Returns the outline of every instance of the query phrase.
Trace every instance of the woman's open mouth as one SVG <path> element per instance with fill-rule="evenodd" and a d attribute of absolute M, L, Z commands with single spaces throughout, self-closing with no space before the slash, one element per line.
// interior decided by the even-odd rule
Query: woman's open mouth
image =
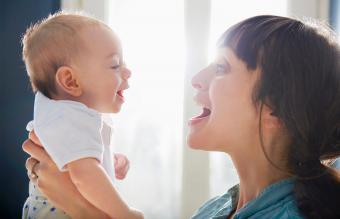
<path fill-rule="evenodd" d="M 211 110 L 207 108 L 204 107 L 202 113 L 199 115 L 194 117 L 189 120 L 189 125 L 194 125 L 202 121 L 210 116 L 211 112 Z"/>

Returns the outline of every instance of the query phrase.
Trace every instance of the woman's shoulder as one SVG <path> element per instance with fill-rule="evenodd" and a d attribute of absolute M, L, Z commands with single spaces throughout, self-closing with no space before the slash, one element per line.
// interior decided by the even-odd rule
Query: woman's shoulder
<path fill-rule="evenodd" d="M 299 211 L 292 191 L 294 183 L 294 179 L 286 179 L 273 184 L 269 186 L 255 199 L 249 202 L 235 213 L 234 218 L 263 219 L 303 219 Z M 227 193 L 209 200 L 203 206 L 198 209 L 192 218 L 194 219 L 221 218 L 226 218 L 237 206 L 239 190 L 239 186 L 237 185 L 230 189 Z"/>
<path fill-rule="evenodd" d="M 278 202 L 277 205 L 273 205 L 261 211 L 259 211 L 255 214 L 248 218 L 253 219 L 257 218 L 268 219 L 304 219 L 304 218 L 300 213 L 297 207 L 296 203 L 294 199 L 289 199 L 289 200 Z"/>
<path fill-rule="evenodd" d="M 296 204 L 295 200 L 294 200 L 284 206 L 285 207 L 281 209 L 283 210 L 277 212 L 277 217 L 275 218 L 282 219 L 302 219 L 304 218 L 300 213 L 296 205 Z"/>
<path fill-rule="evenodd" d="M 288 179 L 285 179 L 272 184 L 263 190 L 259 196 L 245 205 L 243 208 L 241 208 L 237 214 L 240 216 L 251 219 L 259 218 L 264 219 L 301 219 L 303 218 L 300 213 L 295 200 L 293 189 L 295 181 L 292 177 Z"/>

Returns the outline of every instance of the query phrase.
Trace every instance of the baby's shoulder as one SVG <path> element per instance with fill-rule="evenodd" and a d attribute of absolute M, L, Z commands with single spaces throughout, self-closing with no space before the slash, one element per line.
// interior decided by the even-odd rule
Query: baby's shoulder
<path fill-rule="evenodd" d="M 53 103 L 53 107 L 49 107 L 47 111 L 39 114 L 36 114 L 34 120 L 34 129 L 42 129 L 57 130 L 61 131 L 65 129 L 70 130 L 74 133 L 81 131 L 82 132 L 90 131 L 99 130 L 102 124 L 101 115 L 95 111 L 88 108 L 80 104 L 72 102 L 62 101 L 57 101 Z"/>

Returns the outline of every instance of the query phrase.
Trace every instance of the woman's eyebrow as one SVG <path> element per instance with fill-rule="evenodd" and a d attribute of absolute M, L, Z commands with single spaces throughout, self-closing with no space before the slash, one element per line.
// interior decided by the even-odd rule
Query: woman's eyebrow
<path fill-rule="evenodd" d="M 230 69 L 231 69 L 232 66 L 231 65 L 227 58 L 224 56 L 223 55 L 220 59 L 222 62 L 223 60 L 223 62 L 229 70 Z"/>

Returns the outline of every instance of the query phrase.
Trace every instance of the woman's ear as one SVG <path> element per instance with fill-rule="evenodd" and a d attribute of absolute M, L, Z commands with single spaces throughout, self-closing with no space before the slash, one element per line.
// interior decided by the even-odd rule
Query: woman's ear
<path fill-rule="evenodd" d="M 276 129 L 281 128 L 282 124 L 281 120 L 275 115 L 273 111 L 268 105 L 264 104 L 263 105 L 262 110 L 261 114 L 262 112 L 261 118 L 262 116 L 262 127 L 266 129 Z"/>
<path fill-rule="evenodd" d="M 82 87 L 81 89 L 79 78 L 75 71 L 70 67 L 66 66 L 62 66 L 60 67 L 59 67 L 56 73 L 55 77 L 57 85 L 65 92 L 75 97 L 79 97 L 82 93 Z"/>

